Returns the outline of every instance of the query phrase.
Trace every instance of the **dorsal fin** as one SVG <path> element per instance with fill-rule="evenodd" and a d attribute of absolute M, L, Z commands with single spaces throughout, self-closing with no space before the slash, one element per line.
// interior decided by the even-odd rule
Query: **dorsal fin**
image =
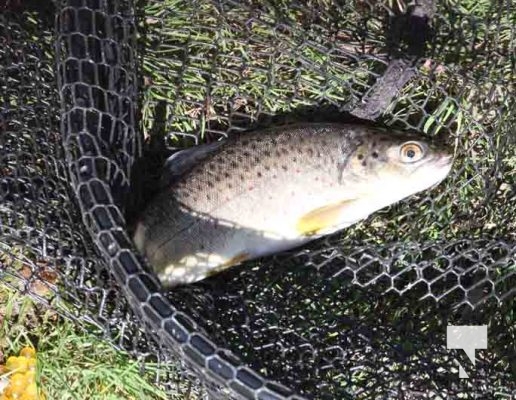
<path fill-rule="evenodd" d="M 183 150 L 179 151 L 173 154 L 165 161 L 160 181 L 160 185 L 163 187 L 168 186 L 171 184 L 186 172 L 190 170 L 195 165 L 215 151 L 224 144 L 224 140 L 196 146 Z"/>

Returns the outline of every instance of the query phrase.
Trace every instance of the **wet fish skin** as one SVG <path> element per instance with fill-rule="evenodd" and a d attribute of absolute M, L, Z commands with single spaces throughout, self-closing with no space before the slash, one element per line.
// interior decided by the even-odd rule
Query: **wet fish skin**
<path fill-rule="evenodd" d="M 163 179 L 169 185 L 146 209 L 136 227 L 134 238 L 136 246 L 148 259 L 164 286 L 168 287 L 197 281 L 240 262 L 298 246 L 320 236 L 332 233 L 365 218 L 373 212 L 438 183 L 447 176 L 453 160 L 445 150 L 412 134 L 377 129 L 367 126 L 339 124 L 304 124 L 236 135 L 198 157 L 191 157 L 197 163 L 180 175 L 173 171 L 173 179 Z M 421 150 L 422 158 L 416 162 L 406 157 L 411 148 L 416 153 Z"/>

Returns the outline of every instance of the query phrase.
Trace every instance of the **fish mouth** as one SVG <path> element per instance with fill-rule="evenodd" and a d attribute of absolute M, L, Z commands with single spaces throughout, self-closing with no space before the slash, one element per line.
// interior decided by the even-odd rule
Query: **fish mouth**
<path fill-rule="evenodd" d="M 453 156 L 451 155 L 444 155 L 438 158 L 437 163 L 436 162 L 437 167 L 451 167 L 451 166 L 453 163 Z"/>
<path fill-rule="evenodd" d="M 437 159 L 435 164 L 436 174 L 436 181 L 432 187 L 439 185 L 448 175 L 451 169 L 454 160 L 452 155 L 443 155 Z"/>
<path fill-rule="evenodd" d="M 443 155 L 434 156 L 429 162 L 432 166 L 436 172 L 442 172 L 446 176 L 451 169 L 454 160 L 452 155 L 447 154 Z M 429 165 L 424 163 L 415 168 L 418 170 L 421 168 L 426 168 L 425 165 Z"/>

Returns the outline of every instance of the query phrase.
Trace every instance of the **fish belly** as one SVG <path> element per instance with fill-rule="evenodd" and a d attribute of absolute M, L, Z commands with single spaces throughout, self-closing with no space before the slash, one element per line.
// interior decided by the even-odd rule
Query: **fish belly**
<path fill-rule="evenodd" d="M 278 190 L 274 191 L 279 198 L 267 199 L 261 194 L 237 197 L 209 213 L 202 214 L 178 208 L 176 213 L 167 220 L 152 224 L 152 232 L 164 232 L 145 244 L 143 240 L 137 240 L 138 236 L 145 237 L 145 233 L 135 234 L 135 240 L 140 250 L 144 250 L 150 262 L 162 283 L 168 287 L 195 282 L 242 262 L 293 248 L 324 234 L 342 227 L 342 216 L 332 208 L 330 213 L 323 215 L 325 204 L 339 204 L 340 197 L 332 190 L 325 196 L 323 188 L 307 189 L 303 195 L 286 185 L 283 191 Z M 299 229 L 300 221 L 306 222 L 306 215 L 313 218 L 306 225 L 317 226 L 320 231 L 308 232 Z M 170 228 L 165 228 L 166 224 L 177 227 L 172 233 Z M 284 204 L 288 206 L 277 207 Z"/>
<path fill-rule="evenodd" d="M 160 265 L 159 257 L 166 261 L 156 271 L 158 277 L 163 284 L 168 287 L 195 282 L 206 278 L 226 269 L 246 261 L 288 249 L 304 243 L 307 239 L 292 239 L 272 238 L 265 235 L 261 236 L 251 231 L 243 231 L 236 229 L 233 234 L 227 233 L 221 235 L 219 240 L 209 240 L 211 246 L 200 246 L 179 258 L 174 259 L 166 254 L 157 254 L 154 265 Z M 177 245 L 184 241 L 191 243 L 191 239 L 188 234 L 184 239 L 180 237 L 175 238 Z M 209 241 L 203 238 L 198 238 L 198 245 Z M 170 251 L 175 246 L 170 246 L 166 249 Z M 180 253 L 176 250 L 175 254 Z"/>

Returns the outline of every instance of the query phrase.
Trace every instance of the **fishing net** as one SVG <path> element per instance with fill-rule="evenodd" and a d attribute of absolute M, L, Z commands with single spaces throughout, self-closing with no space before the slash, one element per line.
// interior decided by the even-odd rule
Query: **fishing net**
<path fill-rule="evenodd" d="M 155 377 L 176 395 L 191 396 L 180 382 L 187 378 L 196 383 L 196 397 L 277 399 L 284 398 L 405 398 L 509 398 L 516 395 L 516 365 L 514 303 L 516 288 L 516 167 L 515 42 L 516 6 L 510 1 L 371 1 L 333 2 L 328 0 L 282 1 L 173 0 L 153 1 L 66 0 L 53 3 L 0 1 L 0 282 L 32 297 L 137 357 L 162 363 Z M 138 212 L 154 194 L 161 163 L 172 150 L 218 139 L 250 129 L 299 121 L 350 121 L 359 117 L 398 129 L 412 129 L 446 141 L 456 154 L 452 173 L 443 184 L 379 212 L 354 227 L 295 250 L 244 264 L 201 282 L 164 292 L 132 244 L 129 231 Z M 488 349 L 478 351 L 475 366 L 462 351 L 446 348 L 446 325 L 488 325 Z M 470 377 L 459 379 L 459 364 Z"/>

